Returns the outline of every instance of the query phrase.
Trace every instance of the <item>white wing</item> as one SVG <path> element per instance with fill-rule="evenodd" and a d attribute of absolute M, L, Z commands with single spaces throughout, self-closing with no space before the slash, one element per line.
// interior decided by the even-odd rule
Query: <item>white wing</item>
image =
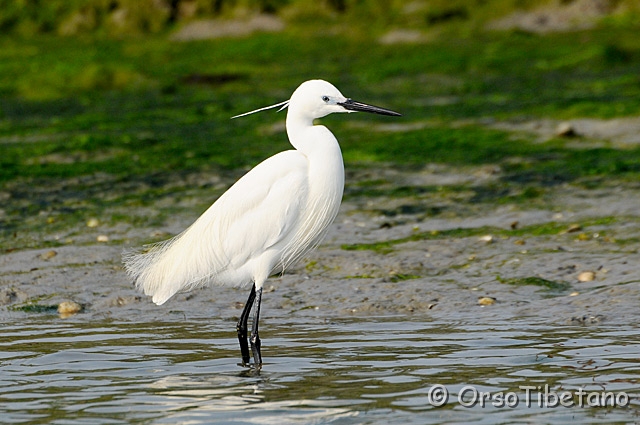
<path fill-rule="evenodd" d="M 245 175 L 230 188 L 184 232 L 172 239 L 151 246 L 145 251 L 125 253 L 123 258 L 127 272 L 134 278 L 137 287 L 152 296 L 155 304 L 162 304 L 177 292 L 187 291 L 212 281 L 220 284 L 243 285 L 258 279 L 266 279 L 276 265 L 281 261 L 285 247 L 290 245 L 290 238 L 295 234 L 308 194 L 308 162 L 306 157 L 298 151 L 290 150 L 278 154 L 265 160 Z"/>

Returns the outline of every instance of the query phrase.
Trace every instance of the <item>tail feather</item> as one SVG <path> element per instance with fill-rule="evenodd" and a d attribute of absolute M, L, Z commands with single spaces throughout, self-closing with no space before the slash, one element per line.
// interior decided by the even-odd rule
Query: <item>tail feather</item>
<path fill-rule="evenodd" d="M 124 252 L 122 258 L 126 272 L 133 280 L 137 289 L 152 297 L 153 302 L 159 305 L 164 303 L 177 293 L 186 292 L 205 285 L 224 269 L 225 259 L 221 258 L 207 238 L 196 223 L 180 235 L 165 241 L 154 244 L 148 245 L 138 250 L 129 250 Z"/>

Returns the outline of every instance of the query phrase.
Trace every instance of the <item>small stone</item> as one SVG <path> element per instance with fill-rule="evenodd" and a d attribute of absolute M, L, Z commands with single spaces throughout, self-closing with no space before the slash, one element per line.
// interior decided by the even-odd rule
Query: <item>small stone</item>
<path fill-rule="evenodd" d="M 574 224 L 576 223 L 572 224 L 567 228 L 566 233 L 572 233 L 577 232 L 582 230 L 582 226 L 579 224 Z"/>
<path fill-rule="evenodd" d="M 64 301 L 59 304 L 57 310 L 62 318 L 66 318 L 79 312 L 82 310 L 82 306 L 76 302 L 70 301 Z"/>
<path fill-rule="evenodd" d="M 92 228 L 98 227 L 100 223 L 98 219 L 94 218 L 92 218 L 87 221 L 87 227 Z"/>
<path fill-rule="evenodd" d="M 100 235 L 96 237 L 97 242 L 107 242 L 109 241 L 109 237 L 106 235 Z"/>
<path fill-rule="evenodd" d="M 577 278 L 579 282 L 589 282 L 594 280 L 596 276 L 594 272 L 590 271 L 586 271 L 580 273 Z"/>
<path fill-rule="evenodd" d="M 559 124 L 556 130 L 556 135 L 560 137 L 576 137 L 578 134 L 574 127 L 571 123 L 567 122 L 564 122 Z"/>
<path fill-rule="evenodd" d="M 39 256 L 41 259 L 46 261 L 56 256 L 57 254 L 58 253 L 54 250 L 51 250 L 40 254 L 40 256 Z"/>
<path fill-rule="evenodd" d="M 579 294 L 579 292 L 575 291 L 571 293 L 568 295 L 572 297 L 574 296 L 578 296 Z"/>
<path fill-rule="evenodd" d="M 584 232 L 579 234 L 578 233 L 577 240 L 582 241 L 586 241 L 590 240 L 590 236 Z"/>
<path fill-rule="evenodd" d="M 490 297 L 485 297 L 479 297 L 478 300 L 478 304 L 484 306 L 492 305 L 496 302 L 496 298 Z"/>
<path fill-rule="evenodd" d="M 481 237 L 480 236 L 479 240 L 486 243 L 492 243 L 494 239 L 492 235 L 486 235 Z"/>

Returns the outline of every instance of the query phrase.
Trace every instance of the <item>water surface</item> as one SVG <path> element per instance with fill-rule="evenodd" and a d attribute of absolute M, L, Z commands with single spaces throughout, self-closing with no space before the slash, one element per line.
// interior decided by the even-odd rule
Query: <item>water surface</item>
<path fill-rule="evenodd" d="M 320 423 L 350 424 L 535 423 L 637 423 L 640 419 L 640 331 L 632 326 L 553 326 L 522 319 L 500 324 L 447 323 L 403 317 L 326 319 L 312 317 L 263 320 L 262 328 L 264 369 L 258 374 L 238 366 L 239 355 L 233 322 L 219 319 L 142 323 L 115 321 L 60 321 L 41 318 L 17 321 L 6 320 L 0 332 L 0 415 L 5 423 L 94 424 L 207 424 L 216 423 L 297 424 Z M 543 395 L 546 384 L 550 393 L 571 392 L 573 407 L 568 407 L 545 405 Z M 604 392 L 614 393 L 625 406 L 589 407 L 586 398 L 592 392 L 591 403 Z M 496 402 L 497 393 L 513 393 L 507 406 Z M 482 393 L 490 394 L 483 404 L 472 401 Z M 585 392 L 580 408 L 578 390 Z M 445 402 L 441 401 L 442 390 L 449 394 Z"/>

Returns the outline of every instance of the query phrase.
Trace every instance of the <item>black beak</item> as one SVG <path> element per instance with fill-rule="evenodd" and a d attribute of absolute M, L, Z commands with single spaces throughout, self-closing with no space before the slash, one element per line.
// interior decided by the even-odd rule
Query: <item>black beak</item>
<path fill-rule="evenodd" d="M 393 116 L 401 116 L 401 114 L 390 110 L 367 104 L 355 101 L 351 99 L 347 99 L 345 102 L 337 103 L 341 106 L 348 110 L 353 111 L 357 111 L 373 113 L 382 115 Z"/>

